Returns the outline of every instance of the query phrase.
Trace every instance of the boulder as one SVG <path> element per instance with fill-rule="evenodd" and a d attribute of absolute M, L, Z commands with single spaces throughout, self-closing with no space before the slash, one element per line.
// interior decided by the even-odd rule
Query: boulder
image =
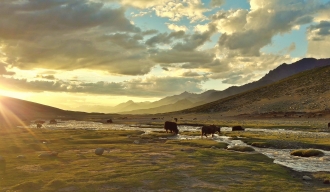
<path fill-rule="evenodd" d="M 330 180 L 328 179 L 326 179 L 322 182 L 325 184 L 330 184 Z"/>
<path fill-rule="evenodd" d="M 140 141 L 138 140 L 134 140 L 134 142 L 132 143 L 136 144 L 140 144 Z"/>

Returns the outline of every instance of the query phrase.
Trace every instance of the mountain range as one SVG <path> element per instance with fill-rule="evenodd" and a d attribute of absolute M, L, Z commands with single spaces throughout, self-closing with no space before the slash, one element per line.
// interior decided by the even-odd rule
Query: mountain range
<path fill-rule="evenodd" d="M 269 71 L 266 75 L 257 81 L 253 82 L 240 86 L 233 86 L 221 91 L 209 90 L 200 94 L 196 94 L 192 93 L 184 92 L 178 95 L 170 96 L 154 102 L 150 102 L 136 103 L 132 101 L 129 101 L 108 109 L 109 112 L 127 114 L 150 114 L 163 113 L 181 110 L 191 108 L 237 94 L 273 83 L 285 78 L 296 74 L 305 71 L 324 66 L 330 65 L 330 59 L 323 59 L 305 58 L 303 59 L 291 64 L 284 63 L 279 66 L 273 70 Z"/>

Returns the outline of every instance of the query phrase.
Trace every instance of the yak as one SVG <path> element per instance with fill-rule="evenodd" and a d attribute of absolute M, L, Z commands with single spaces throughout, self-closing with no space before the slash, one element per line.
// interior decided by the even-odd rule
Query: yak
<path fill-rule="evenodd" d="M 204 134 L 207 138 L 207 134 L 212 134 L 212 138 L 213 137 L 215 132 L 219 132 L 220 135 L 220 129 L 222 129 L 218 126 L 212 125 L 208 126 L 203 126 L 202 129 L 202 133 L 201 137 L 203 137 Z"/>
<path fill-rule="evenodd" d="M 50 124 L 57 124 L 57 121 L 55 119 L 51 119 L 49 123 Z"/>
<path fill-rule="evenodd" d="M 241 126 L 233 126 L 232 129 L 232 131 L 243 131 L 246 129 Z"/>
<path fill-rule="evenodd" d="M 108 119 L 107 122 L 108 123 L 113 123 L 112 119 Z"/>
<path fill-rule="evenodd" d="M 168 121 L 166 121 L 164 125 L 164 128 L 168 134 L 168 129 L 171 133 L 174 132 L 176 134 L 180 133 L 179 132 L 177 125 L 177 123 Z"/>
<path fill-rule="evenodd" d="M 42 128 L 42 124 L 38 123 L 37 124 L 37 128 Z"/>
<path fill-rule="evenodd" d="M 328 124 L 328 129 L 330 129 L 330 121 Z"/>

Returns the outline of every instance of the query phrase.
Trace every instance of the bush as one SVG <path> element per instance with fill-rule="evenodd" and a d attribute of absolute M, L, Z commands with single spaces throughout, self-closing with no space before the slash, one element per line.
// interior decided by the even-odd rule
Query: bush
<path fill-rule="evenodd" d="M 267 143 L 265 142 L 253 142 L 251 145 L 255 147 L 263 148 L 267 148 L 271 146 Z"/>
<path fill-rule="evenodd" d="M 295 150 L 290 153 L 290 155 L 297 156 L 305 157 L 318 156 L 323 156 L 324 154 L 323 152 L 318 150 L 312 149 L 302 149 L 298 150 Z"/>
<path fill-rule="evenodd" d="M 231 150 L 243 152 L 251 152 L 256 151 L 252 148 L 247 146 L 235 146 L 233 147 L 227 148 L 227 150 Z"/>

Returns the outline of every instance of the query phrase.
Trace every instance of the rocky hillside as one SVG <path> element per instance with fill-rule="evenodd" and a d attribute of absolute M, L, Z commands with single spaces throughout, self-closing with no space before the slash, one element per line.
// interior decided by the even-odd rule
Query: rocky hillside
<path fill-rule="evenodd" d="M 180 113 L 225 113 L 229 115 L 250 114 L 270 113 L 279 112 L 330 112 L 330 66 L 326 66 L 300 73 L 277 82 L 263 87 L 225 98 L 200 106 L 180 111 Z"/>

